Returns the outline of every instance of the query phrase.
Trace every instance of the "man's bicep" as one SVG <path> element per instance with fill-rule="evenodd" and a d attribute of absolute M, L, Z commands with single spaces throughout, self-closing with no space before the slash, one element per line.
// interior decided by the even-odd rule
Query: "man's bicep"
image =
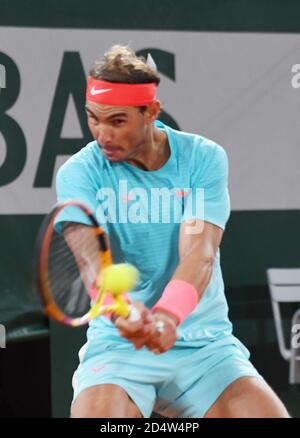
<path fill-rule="evenodd" d="M 198 219 L 183 221 L 180 227 L 179 242 L 179 255 L 181 260 L 188 255 L 193 250 L 200 251 L 203 256 L 213 259 L 221 242 L 224 230 L 220 227 L 214 224 Z"/>
<path fill-rule="evenodd" d="M 230 214 L 230 200 L 228 188 L 228 161 L 226 152 L 221 146 L 215 145 L 215 148 L 210 149 L 208 154 L 209 160 L 205 166 L 201 166 L 201 163 L 198 163 L 193 172 L 191 180 L 191 190 L 188 197 L 185 200 L 185 205 L 182 220 L 198 219 L 218 226 L 224 230 Z"/>

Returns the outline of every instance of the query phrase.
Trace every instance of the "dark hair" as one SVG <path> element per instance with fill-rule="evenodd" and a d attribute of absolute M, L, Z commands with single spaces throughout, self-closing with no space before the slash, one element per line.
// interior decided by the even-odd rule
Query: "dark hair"
<path fill-rule="evenodd" d="M 160 78 L 157 72 L 147 65 L 145 58 L 141 57 L 137 57 L 134 51 L 130 47 L 121 45 L 114 45 L 105 53 L 102 59 L 95 62 L 90 71 L 90 75 L 96 79 L 112 82 L 135 83 L 156 83 L 158 86 L 160 82 Z"/>

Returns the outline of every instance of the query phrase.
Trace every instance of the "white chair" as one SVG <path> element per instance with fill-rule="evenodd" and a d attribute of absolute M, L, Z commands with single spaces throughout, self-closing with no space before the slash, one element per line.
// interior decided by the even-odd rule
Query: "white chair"
<path fill-rule="evenodd" d="M 275 324 L 276 331 L 280 352 L 283 358 L 288 361 L 290 365 L 289 370 L 289 384 L 295 384 L 300 383 L 300 339 L 299 335 L 300 329 L 300 309 L 295 312 L 292 318 L 291 327 L 290 348 L 286 347 L 285 339 L 280 308 L 280 303 L 285 303 L 298 302 L 300 305 L 300 269 L 294 269 L 272 268 L 267 270 L 267 275 Z"/>

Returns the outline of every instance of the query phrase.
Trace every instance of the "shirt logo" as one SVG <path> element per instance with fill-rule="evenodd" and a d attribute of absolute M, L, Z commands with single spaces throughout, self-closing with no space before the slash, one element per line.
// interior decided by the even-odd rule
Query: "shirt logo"
<path fill-rule="evenodd" d="M 104 365 L 94 368 L 92 368 L 92 372 L 94 373 L 98 373 L 106 367 L 106 365 Z"/>
<path fill-rule="evenodd" d="M 125 195 L 121 194 L 120 193 L 120 198 L 123 202 L 128 203 L 134 200 L 134 199 L 129 193 L 128 195 L 124 194 Z"/>
<path fill-rule="evenodd" d="M 191 190 L 182 191 L 178 191 L 180 190 L 176 191 L 176 194 L 178 198 L 183 198 L 189 195 L 190 191 Z"/>

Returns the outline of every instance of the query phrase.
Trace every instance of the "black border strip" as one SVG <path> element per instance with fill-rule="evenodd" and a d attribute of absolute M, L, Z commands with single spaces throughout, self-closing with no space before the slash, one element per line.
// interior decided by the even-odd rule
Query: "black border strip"
<path fill-rule="evenodd" d="M 160 0 L 116 0 L 109 2 L 102 0 L 95 2 L 84 2 L 80 0 L 22 0 L 0 0 L 0 26 L 36 27 L 49 28 L 75 28 L 148 30 L 183 31 L 261 32 L 271 32 L 294 33 L 300 32 L 300 2 L 296 0 Z"/>

